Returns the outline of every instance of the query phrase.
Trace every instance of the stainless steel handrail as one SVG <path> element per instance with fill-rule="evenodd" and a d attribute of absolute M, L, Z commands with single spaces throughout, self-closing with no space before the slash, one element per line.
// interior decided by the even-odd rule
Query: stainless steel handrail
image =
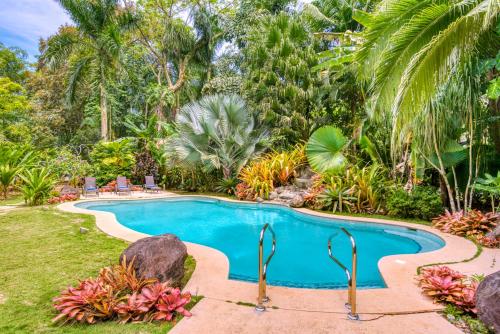
<path fill-rule="evenodd" d="M 258 311 L 262 312 L 266 309 L 263 303 L 268 302 L 269 298 L 266 293 L 267 284 L 266 283 L 267 274 L 267 270 L 269 263 L 273 256 L 275 252 L 276 246 L 276 238 L 275 233 L 271 226 L 266 223 L 263 227 L 260 234 L 259 243 L 259 264 L 258 262 L 259 270 L 258 268 L 259 276 L 258 297 L 257 304 L 255 308 Z M 263 245 L 265 233 L 268 228 L 272 235 L 272 249 L 270 254 L 267 259 L 263 265 L 263 250 L 264 252 Z"/>
<path fill-rule="evenodd" d="M 344 228 L 340 228 L 349 238 L 351 243 L 352 253 L 352 274 L 346 266 L 340 262 L 337 258 L 333 256 L 332 251 L 331 240 L 336 234 L 331 236 L 328 240 L 328 249 L 329 257 L 338 265 L 343 269 L 347 277 L 348 283 L 348 301 L 345 306 L 349 309 L 348 318 L 352 320 L 359 320 L 359 316 L 356 312 L 356 287 L 357 265 L 357 250 L 355 240 L 353 236 Z"/>

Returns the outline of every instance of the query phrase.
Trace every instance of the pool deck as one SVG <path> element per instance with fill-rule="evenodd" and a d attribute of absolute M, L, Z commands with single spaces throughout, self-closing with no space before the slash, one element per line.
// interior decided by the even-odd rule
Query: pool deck
<path fill-rule="evenodd" d="M 253 307 L 241 304 L 256 304 L 257 284 L 228 279 L 229 265 L 227 257 L 218 250 L 197 244 L 186 242 L 188 252 L 197 260 L 197 266 L 185 289 L 196 295 L 205 296 L 195 307 L 191 318 L 185 318 L 177 324 L 170 333 L 174 334 L 187 333 L 359 333 L 462 333 L 435 312 L 442 308 L 421 294 L 415 280 L 416 271 L 419 266 L 432 263 L 462 261 L 473 257 L 477 248 L 473 243 L 463 238 L 443 233 L 428 226 L 387 220 L 357 217 L 344 217 L 335 215 L 334 219 L 344 219 L 404 226 L 429 231 L 441 237 L 447 244 L 439 250 L 426 253 L 386 256 L 379 261 L 379 268 L 388 288 L 357 290 L 358 312 L 362 321 L 347 321 L 344 304 L 347 298 L 346 290 L 301 289 L 275 286 L 268 286 L 267 293 L 271 299 L 266 312 L 260 313 L 256 312 Z M 61 210 L 95 215 L 98 229 L 112 236 L 132 242 L 147 236 L 120 225 L 112 213 L 92 211 L 74 206 L 75 202 L 67 202 L 58 206 Z M 487 274 L 500 270 L 500 250 L 484 249 L 482 254 L 473 260 L 449 266 L 466 274 Z M 135 192 L 130 196 L 120 196 L 109 194 L 88 198 L 83 201 L 106 200 L 113 199 L 128 200 L 181 197 L 188 196 L 164 192 L 156 194 Z M 307 209 L 294 209 L 301 212 L 317 216 L 333 218 L 330 214 L 317 212 Z M 236 201 L 231 199 L 217 198 L 228 201 Z"/>

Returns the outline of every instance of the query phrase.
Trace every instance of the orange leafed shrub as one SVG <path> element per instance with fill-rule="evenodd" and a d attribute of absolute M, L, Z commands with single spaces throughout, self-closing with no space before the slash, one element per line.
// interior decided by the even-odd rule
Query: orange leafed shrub
<path fill-rule="evenodd" d="M 484 236 L 492 231 L 497 225 L 500 220 L 500 214 L 492 212 L 486 213 L 476 210 L 471 210 L 466 214 L 462 211 L 451 213 L 447 211 L 444 214 L 433 219 L 433 226 L 444 232 L 460 236 L 474 238 L 479 242 L 484 241 L 483 245 L 487 246 L 492 245 L 498 245 L 498 241 L 493 238 L 488 238 Z"/>
<path fill-rule="evenodd" d="M 96 279 L 91 278 L 81 281 L 77 287 L 70 287 L 62 292 L 60 296 L 54 299 L 54 306 L 60 313 L 52 321 L 75 322 L 92 324 L 96 322 L 116 319 L 123 323 L 131 321 L 145 321 L 162 320 L 171 321 L 178 315 L 191 316 L 191 313 L 184 307 L 192 300 L 189 292 L 183 293 L 177 288 L 170 287 L 168 283 L 161 283 L 156 279 L 145 279 L 137 278 L 133 266 L 133 260 L 127 266 L 125 258 L 120 265 L 103 268 Z"/>

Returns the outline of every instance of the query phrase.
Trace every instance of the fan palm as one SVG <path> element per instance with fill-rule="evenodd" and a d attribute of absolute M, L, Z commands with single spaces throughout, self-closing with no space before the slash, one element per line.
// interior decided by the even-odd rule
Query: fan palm
<path fill-rule="evenodd" d="M 345 162 L 345 158 L 342 152 L 347 143 L 347 139 L 338 128 L 331 126 L 324 126 L 313 133 L 306 145 L 306 152 L 309 163 L 314 170 L 320 172 L 326 172 L 338 169 L 343 166 Z"/>
<path fill-rule="evenodd" d="M 172 137 L 171 142 L 173 148 L 180 161 L 189 166 L 201 164 L 209 170 L 214 169 L 222 170 L 224 178 L 228 179 L 236 175 L 252 156 L 260 152 L 264 147 L 267 137 L 267 132 L 256 121 L 256 115 L 249 110 L 241 97 L 234 95 L 229 96 L 215 95 L 205 97 L 199 101 L 184 106 L 177 115 L 176 122 L 177 134 Z"/>
<path fill-rule="evenodd" d="M 500 5 L 498 0 L 467 0 L 463 1 L 449 0 L 384 0 L 373 14 L 357 12 L 356 18 L 366 26 L 363 36 L 365 40 L 356 55 L 362 77 L 370 82 L 374 109 L 377 113 L 388 112 L 393 116 L 393 149 L 398 151 L 405 143 L 401 138 L 406 137 L 413 127 L 418 126 L 414 121 L 426 110 L 448 81 L 460 72 L 467 78 L 468 74 L 463 70 L 472 59 L 497 51 L 499 43 L 494 37 L 494 26 L 498 19 Z"/>
<path fill-rule="evenodd" d="M 122 45 L 121 36 L 122 32 L 132 27 L 135 20 L 128 10 L 119 7 L 119 0 L 59 0 L 60 4 L 68 13 L 77 27 L 62 27 L 58 33 L 49 39 L 41 59 L 50 68 L 55 68 L 66 65 L 70 67 L 67 91 L 67 99 L 70 104 L 74 102 L 76 89 L 80 85 L 88 82 L 93 88 L 99 92 L 99 97 L 101 120 L 101 139 L 109 140 L 109 134 L 110 125 L 108 121 L 108 98 L 107 85 L 119 65 L 119 58 Z"/>

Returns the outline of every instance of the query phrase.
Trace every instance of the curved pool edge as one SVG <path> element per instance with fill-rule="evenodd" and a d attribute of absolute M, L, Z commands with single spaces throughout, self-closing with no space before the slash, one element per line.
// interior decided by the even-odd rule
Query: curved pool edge
<path fill-rule="evenodd" d="M 304 214 L 328 218 L 408 227 L 432 233 L 442 239 L 446 243 L 441 249 L 423 253 L 385 256 L 378 263 L 379 270 L 387 286 L 386 288 L 358 290 L 359 308 L 361 312 L 419 311 L 440 308 L 421 295 L 414 278 L 417 268 L 422 265 L 432 263 L 464 260 L 473 256 L 476 251 L 476 246 L 466 239 L 442 233 L 428 226 L 410 223 L 373 218 L 341 216 L 318 212 L 303 208 L 297 209 L 274 203 L 269 204 L 282 206 Z M 189 253 L 197 260 L 197 266 L 186 288 L 193 293 L 224 300 L 254 303 L 256 298 L 256 283 L 229 279 L 229 261 L 225 254 L 213 248 L 185 241 Z M 325 310 L 333 312 L 344 311 L 345 290 L 312 289 L 269 286 L 269 293 L 273 299 L 271 305 L 311 310 Z M 76 207 L 77 203 L 100 201 L 124 201 L 184 198 L 206 198 L 239 203 L 246 202 L 216 196 L 167 194 L 148 198 L 87 199 L 74 202 L 68 202 L 58 205 L 59 209 L 69 212 L 95 215 L 96 225 L 102 232 L 117 238 L 132 242 L 150 235 L 132 230 L 120 224 L 113 213 L 92 210 Z M 397 305 L 393 304 L 397 299 Z"/>

